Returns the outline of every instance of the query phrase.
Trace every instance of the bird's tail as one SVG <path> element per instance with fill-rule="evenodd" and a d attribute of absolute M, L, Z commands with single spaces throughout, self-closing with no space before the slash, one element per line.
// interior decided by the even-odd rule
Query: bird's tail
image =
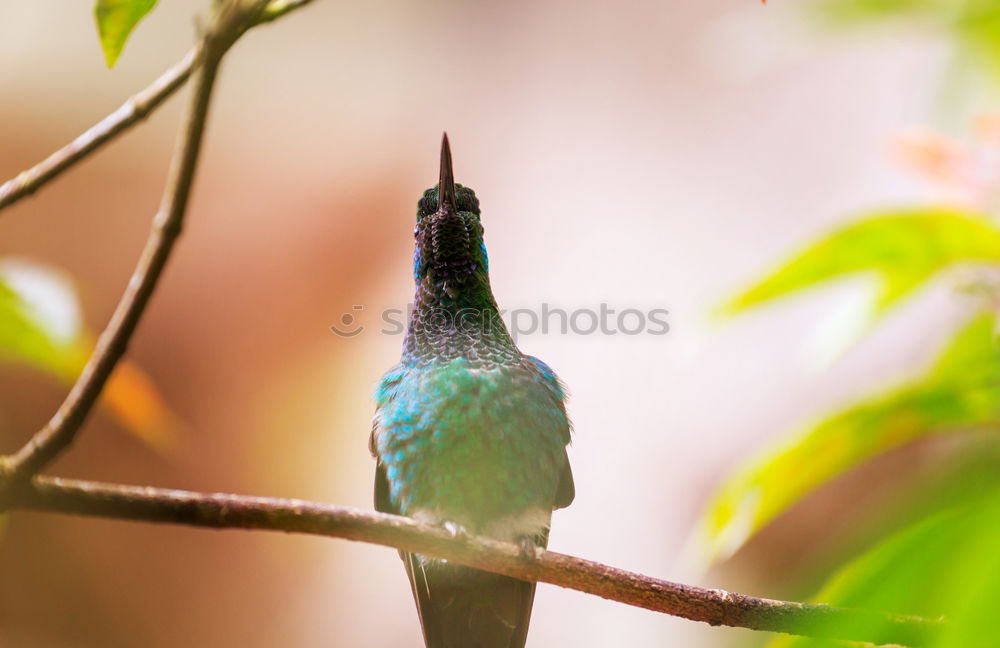
<path fill-rule="evenodd" d="M 427 648 L 524 648 L 536 584 L 462 566 L 427 560 L 412 554 L 403 554 Z"/>

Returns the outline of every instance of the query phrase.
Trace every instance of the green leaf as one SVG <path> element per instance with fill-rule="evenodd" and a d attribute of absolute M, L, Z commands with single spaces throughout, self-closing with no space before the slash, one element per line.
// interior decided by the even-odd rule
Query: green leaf
<path fill-rule="evenodd" d="M 893 502 L 882 509 L 872 528 L 861 531 L 859 546 L 872 545 L 877 540 L 928 517 L 947 510 L 966 505 L 978 499 L 983 493 L 1000 492 L 1000 436 L 993 431 L 983 434 L 979 431 L 973 431 L 960 437 L 946 448 L 937 447 L 933 468 L 926 466 L 917 479 L 897 494 Z"/>
<path fill-rule="evenodd" d="M 23 260 L 7 258 L 0 260 L 0 361 L 25 364 L 55 377 L 65 384 L 72 384 L 81 372 L 93 346 L 92 337 L 83 327 L 79 303 L 69 278 L 55 270 Z M 131 363 L 121 362 L 105 386 L 101 401 L 125 428 L 154 448 L 166 448 L 172 441 L 178 422 L 148 377 Z"/>
<path fill-rule="evenodd" d="M 722 314 L 733 315 L 829 280 L 865 273 L 876 276 L 880 281 L 875 313 L 880 315 L 945 267 L 960 262 L 981 262 L 1000 263 L 1000 230 L 979 215 L 955 210 L 931 209 L 916 209 L 907 211 L 877 214 L 838 231 L 810 247 L 734 298 L 722 307 Z"/>
<path fill-rule="evenodd" d="M 803 434 L 766 451 L 723 485 L 708 508 L 702 527 L 713 560 L 730 555 L 758 530 L 813 490 L 871 458 L 928 434 L 951 431 L 995 422 L 1000 414 L 1000 345 L 995 334 L 996 323 L 994 315 L 983 315 L 974 319 L 961 330 L 924 377 L 857 404 L 828 418 Z"/>
<path fill-rule="evenodd" d="M 81 342 L 81 314 L 72 286 L 67 277 L 50 269 L 17 259 L 4 259 L 0 264 L 0 359 L 16 360 L 60 376 L 72 374 L 85 358 L 85 350 Z"/>
<path fill-rule="evenodd" d="M 840 569 L 813 599 L 818 602 L 840 606 L 884 610 L 933 618 L 945 617 L 948 622 L 945 632 L 932 648 L 966 648 L 989 645 L 996 633 L 996 610 L 1000 602 L 1000 498 L 1000 489 L 970 494 L 970 500 L 963 505 L 928 517 L 894 535 Z M 824 648 L 840 644 L 798 637 L 782 636 L 771 642 L 769 648 Z M 879 628 L 869 628 L 865 631 L 875 634 Z"/>
<path fill-rule="evenodd" d="M 153 9 L 157 0 L 96 0 L 94 13 L 101 45 L 107 65 L 110 69 L 116 63 L 130 34 L 140 20 Z"/>

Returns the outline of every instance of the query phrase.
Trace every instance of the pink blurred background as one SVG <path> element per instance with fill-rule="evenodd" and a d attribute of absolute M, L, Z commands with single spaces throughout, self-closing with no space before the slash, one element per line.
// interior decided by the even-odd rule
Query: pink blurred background
<path fill-rule="evenodd" d="M 658 576 L 774 597 L 801 595 L 787 570 L 822 557 L 837 526 L 877 510 L 878 488 L 809 498 L 723 567 L 705 571 L 692 533 L 713 487 L 750 454 L 825 412 L 924 363 L 959 310 L 944 291 L 933 291 L 903 309 L 860 346 L 831 363 L 829 326 L 865 293 L 864 283 L 844 284 L 724 325 L 711 322 L 711 309 L 801 245 L 860 211 L 923 201 L 928 192 L 884 154 L 899 130 L 931 122 L 944 52 L 922 36 L 848 38 L 816 32 L 802 20 L 801 2 L 738 0 L 599 2 L 317 2 L 245 37 L 224 64 L 185 234 L 130 350 L 185 425 L 170 451 L 156 454 L 99 413 L 51 473 L 109 481 L 302 498 L 370 508 L 373 465 L 367 450 L 373 384 L 398 357 L 402 338 L 378 334 L 380 310 L 404 306 L 411 296 L 412 230 L 416 199 L 435 182 L 440 132 L 451 135 L 458 181 L 475 188 L 482 202 L 495 294 L 504 308 L 668 308 L 668 336 L 527 335 L 519 346 L 550 363 L 571 388 L 577 502 L 555 516 L 550 548 Z M 18 513 L 11 515 L 0 548 L 0 640 L 4 646 L 417 646 L 419 631 L 403 569 L 393 550 L 343 541 L 256 532 L 221 532 Z M 115 70 L 105 69 L 88 4 L 41 0 L 0 6 L 0 179 L 12 177 L 89 127 L 185 53 L 202 0 L 163 1 L 139 26 Z M 127 136 L 0 217 L 0 255 L 26 257 L 62 268 L 74 278 L 91 329 L 102 329 L 131 272 L 158 201 L 183 98 L 175 98 Z M 729 646 L 757 640 L 749 631 L 710 628 L 543 585 L 538 592 L 528 646 Z M 6 366 L 0 379 L 0 441 L 12 450 L 49 417 L 65 389 L 33 372 Z M 367 330 L 353 339 L 337 338 L 328 327 L 359 303 Z"/>

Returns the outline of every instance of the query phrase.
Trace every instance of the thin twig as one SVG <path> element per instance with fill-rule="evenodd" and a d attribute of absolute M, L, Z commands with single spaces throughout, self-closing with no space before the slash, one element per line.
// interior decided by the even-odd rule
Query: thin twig
<path fill-rule="evenodd" d="M 201 63 L 201 44 L 194 47 L 177 63 L 168 69 L 150 85 L 124 102 L 121 106 L 69 143 L 50 155 L 42 161 L 0 185 L 0 211 L 36 191 L 146 117 L 182 86 Z M 264 9 L 255 24 L 260 24 L 273 21 L 311 2 L 313 0 L 273 0 Z"/>
<path fill-rule="evenodd" d="M 0 186 L 0 210 L 10 206 L 22 198 L 32 194 L 44 185 L 89 155 L 140 120 L 144 118 L 183 85 L 201 61 L 201 44 L 192 48 L 181 61 L 171 67 L 149 86 L 130 98 L 117 109 L 72 141 L 39 163 Z"/>
<path fill-rule="evenodd" d="M 456 537 L 444 529 L 402 517 L 307 501 L 182 491 L 39 477 L 10 495 L 10 508 L 216 528 L 264 529 L 335 537 L 392 547 L 526 580 L 548 583 L 634 606 L 710 624 L 828 638 L 918 647 L 932 645 L 944 622 L 881 612 L 772 600 L 669 582 L 552 551 L 540 551 L 535 557 L 526 557 L 518 546 L 466 535 Z"/>
<path fill-rule="evenodd" d="M 278 19 L 288 13 L 311 3 L 314 0 L 272 0 L 265 8 L 257 23 L 260 24 Z"/>
<path fill-rule="evenodd" d="M 219 65 L 224 54 L 246 28 L 248 16 L 257 16 L 265 3 L 259 2 L 249 10 L 234 2 L 225 6 L 202 41 L 201 48 L 203 63 L 197 73 L 197 82 L 185 120 L 181 127 L 161 205 L 153 220 L 153 226 L 145 247 L 124 293 L 81 374 L 55 415 L 12 457 L 4 458 L 2 485 L 26 478 L 38 472 L 70 445 L 93 407 L 111 373 L 122 356 L 158 282 L 174 245 L 181 231 L 195 173 L 212 93 Z"/>

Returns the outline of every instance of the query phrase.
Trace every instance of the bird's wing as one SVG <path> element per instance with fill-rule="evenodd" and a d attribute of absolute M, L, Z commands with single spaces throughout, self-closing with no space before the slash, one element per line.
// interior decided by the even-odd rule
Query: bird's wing
<path fill-rule="evenodd" d="M 374 487 L 374 506 L 377 511 L 387 513 L 396 514 L 400 513 L 398 509 L 391 501 L 389 484 L 383 464 L 379 461 L 377 463 Z"/>
<path fill-rule="evenodd" d="M 378 417 L 377 414 L 369 436 L 369 451 L 377 461 L 374 488 L 374 506 L 377 511 L 395 514 L 400 514 L 399 508 L 391 502 L 391 493 L 385 468 L 378 456 L 376 445 L 376 435 L 378 431 Z M 378 411 L 394 397 L 397 388 L 408 370 L 402 364 L 393 367 L 384 375 L 376 391 L 375 395 Z"/>
<path fill-rule="evenodd" d="M 556 509 L 568 507 L 573 501 L 575 497 L 575 485 L 572 470 L 567 456 L 564 455 L 564 467 L 560 475 L 560 479 L 557 488 L 555 499 L 552 508 Z"/>
<path fill-rule="evenodd" d="M 545 385 L 554 404 L 565 414 L 566 387 L 551 368 L 543 361 L 536 357 L 526 355 L 525 358 L 537 373 L 541 381 Z M 566 508 L 571 504 L 575 497 L 575 485 L 571 467 L 567 455 L 563 452 L 563 465 L 552 509 Z M 571 427 L 567 416 L 565 426 L 562 432 L 563 441 L 568 445 L 571 440 Z"/>

